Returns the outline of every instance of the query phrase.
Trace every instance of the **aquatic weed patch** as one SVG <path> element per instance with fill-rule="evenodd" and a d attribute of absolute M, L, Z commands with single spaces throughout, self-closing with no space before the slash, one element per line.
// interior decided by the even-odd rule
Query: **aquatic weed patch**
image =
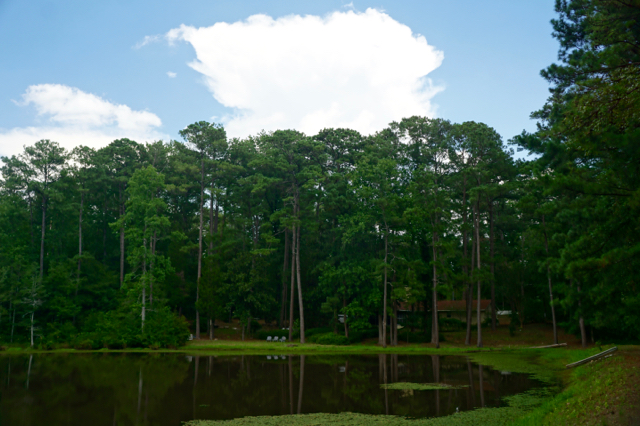
<path fill-rule="evenodd" d="M 356 413 L 342 413 L 336 414 L 320 413 L 296 415 L 247 417 L 230 420 L 213 421 L 209 420 L 195 420 L 187 422 L 183 426 L 304 426 L 337 425 L 354 426 L 377 425 L 400 426 L 460 426 L 483 425 L 501 426 L 510 424 L 514 419 L 522 416 L 541 404 L 547 396 L 544 390 L 535 390 L 505 398 L 508 406 L 493 408 L 485 408 L 457 413 L 449 416 L 432 418 L 416 419 L 386 415 L 375 415 Z"/>
<path fill-rule="evenodd" d="M 504 372 L 523 373 L 528 374 L 532 377 L 548 385 L 559 385 L 559 380 L 558 373 L 564 369 L 564 364 L 556 359 L 547 357 L 548 353 L 541 352 L 544 350 L 537 350 L 517 349 L 517 350 L 482 352 L 467 354 L 472 361 Z M 566 353 L 561 359 L 570 359 Z"/>
<path fill-rule="evenodd" d="M 554 355 L 548 360 L 540 350 L 514 350 L 510 351 L 484 351 L 465 354 L 472 360 L 496 369 L 510 371 L 516 373 L 527 373 L 542 381 L 547 386 L 503 398 L 504 407 L 482 408 L 456 413 L 448 416 L 416 419 L 408 417 L 354 413 L 341 413 L 337 414 L 321 413 L 299 415 L 265 416 L 247 417 L 224 421 L 196 420 L 186 423 L 186 426 L 261 426 L 282 425 L 286 426 L 313 425 L 350 425 L 354 426 L 367 425 L 412 426 L 430 426 L 503 425 L 512 424 L 514 420 L 528 415 L 550 400 L 559 389 L 557 373 L 563 365 Z M 441 390 L 450 390 L 458 388 L 441 383 L 427 383 L 395 382 L 380 387 L 392 390 L 412 390 L 416 391 Z"/>

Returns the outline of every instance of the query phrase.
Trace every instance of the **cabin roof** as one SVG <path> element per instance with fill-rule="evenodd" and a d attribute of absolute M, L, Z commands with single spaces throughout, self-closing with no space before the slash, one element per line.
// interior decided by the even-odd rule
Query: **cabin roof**
<path fill-rule="evenodd" d="M 466 300 L 442 300 L 437 303 L 438 311 L 466 311 Z M 488 299 L 481 299 L 480 301 L 481 311 L 483 311 L 490 307 L 492 301 Z M 400 302 L 399 311 L 411 311 L 411 305 L 405 302 Z M 477 308 L 477 300 L 472 300 L 472 309 L 474 312 Z"/>
<path fill-rule="evenodd" d="M 454 301 L 450 300 L 442 300 L 437 302 L 438 311 L 466 311 L 466 300 L 456 300 Z M 481 299 L 480 302 L 481 311 L 485 310 L 491 306 L 491 300 Z M 473 299 L 472 304 L 472 310 L 476 310 L 478 305 L 478 301 Z"/>

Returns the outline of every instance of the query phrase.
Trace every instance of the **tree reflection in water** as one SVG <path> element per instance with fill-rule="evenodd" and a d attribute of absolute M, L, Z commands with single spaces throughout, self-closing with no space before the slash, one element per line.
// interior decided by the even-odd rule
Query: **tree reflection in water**
<path fill-rule="evenodd" d="M 210 419 L 228 419 L 247 416 L 323 412 L 354 412 L 424 417 L 451 414 L 457 410 L 499 405 L 501 397 L 524 391 L 541 384 L 525 375 L 500 373 L 482 365 L 477 367 L 464 357 L 384 354 L 369 356 L 323 356 L 319 355 L 283 356 L 208 356 L 205 368 L 200 368 L 200 356 L 187 356 L 175 354 L 40 354 L 28 356 L 0 355 L 0 387 L 0 413 L 4 424 L 38 425 L 45 424 L 83 425 L 108 423 L 116 425 L 174 425 L 193 418 Z M 426 391 L 414 390 L 389 390 L 383 385 L 396 382 L 440 383 L 467 388 Z"/>

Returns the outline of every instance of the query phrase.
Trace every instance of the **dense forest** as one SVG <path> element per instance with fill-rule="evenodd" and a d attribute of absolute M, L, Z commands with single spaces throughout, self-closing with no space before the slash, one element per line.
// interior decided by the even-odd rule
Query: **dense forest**
<path fill-rule="evenodd" d="M 560 46 L 559 61 L 541 72 L 551 85 L 549 101 L 531 116 L 538 121 L 538 132 L 521 134 L 507 142 L 487 124 L 410 116 L 366 137 L 351 129 L 325 129 L 312 136 L 291 129 L 265 132 L 244 139 L 228 138 L 222 126 L 199 120 L 179 132 L 183 140 L 141 143 L 121 138 L 98 150 L 80 146 L 68 152 L 55 141 L 39 140 L 16 156 L 2 158 L 0 188 L 0 341 L 46 347 L 63 342 L 79 347 L 179 346 L 192 332 L 196 338 L 213 338 L 215 320 L 239 319 L 248 334 L 256 318 L 286 327 L 304 343 L 306 329 L 328 325 L 343 334 L 374 329 L 382 346 L 398 344 L 397 313 L 401 305 L 412 310 L 406 322 L 437 345 L 441 339 L 435 306 L 438 300 L 466 300 L 466 343 L 482 346 L 482 333 L 496 327 L 496 309 L 512 310 L 512 325 L 525 330 L 530 322 L 548 322 L 581 336 L 583 341 L 640 340 L 640 125 L 639 67 L 640 59 L 640 9 L 634 1 L 557 1 L 558 19 L 552 22 Z M 483 325 L 471 326 L 472 303 L 490 298 L 493 316 Z M 536 154 L 516 161 L 515 150 Z"/>

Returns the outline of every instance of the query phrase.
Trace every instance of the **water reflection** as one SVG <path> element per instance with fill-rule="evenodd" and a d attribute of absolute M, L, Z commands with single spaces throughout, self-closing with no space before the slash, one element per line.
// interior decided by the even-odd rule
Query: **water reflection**
<path fill-rule="evenodd" d="M 464 357 L 382 354 L 370 356 L 189 356 L 170 354 L 39 354 L 26 356 L 0 355 L 0 393 L 0 424 L 23 425 L 59 424 L 72 425 L 174 425 L 190 419 L 228 419 L 246 416 L 323 412 L 336 413 L 346 411 L 374 414 L 390 414 L 417 417 L 440 416 L 484 406 L 499 406 L 501 397 L 521 392 L 541 384 L 523 374 L 503 374 L 488 367 L 474 364 Z M 395 382 L 440 383 L 459 387 L 455 389 L 424 391 L 407 389 L 391 390 L 379 385 Z"/>

